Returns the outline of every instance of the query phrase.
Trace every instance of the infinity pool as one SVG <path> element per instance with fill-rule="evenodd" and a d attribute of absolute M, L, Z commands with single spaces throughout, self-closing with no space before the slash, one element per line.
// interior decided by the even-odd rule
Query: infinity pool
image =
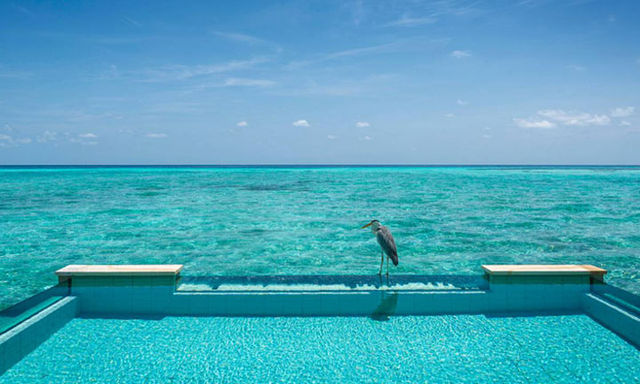
<path fill-rule="evenodd" d="M 352 382 L 435 382 L 478 383 L 504 382 L 517 383 L 575 383 L 579 382 L 631 383 L 640 381 L 640 351 L 585 315 L 572 315 L 509 317 L 475 315 L 441 316 L 393 316 L 382 322 L 365 317 L 172 317 L 135 319 L 75 318 L 0 378 L 1 383 L 124 382 L 234 382 L 241 383 L 294 382 L 298 383 L 325 382 L 339 383 Z"/>
<path fill-rule="evenodd" d="M 609 285 L 604 280 L 607 271 L 592 265 L 483 265 L 484 276 L 403 275 L 386 277 L 356 276 L 221 276 L 181 277 L 182 265 L 70 265 L 56 271 L 60 284 L 0 313 L 0 383 L 112 382 L 117 383 L 255 382 L 336 383 L 385 382 L 476 383 L 631 383 L 640 381 L 640 296 Z"/>

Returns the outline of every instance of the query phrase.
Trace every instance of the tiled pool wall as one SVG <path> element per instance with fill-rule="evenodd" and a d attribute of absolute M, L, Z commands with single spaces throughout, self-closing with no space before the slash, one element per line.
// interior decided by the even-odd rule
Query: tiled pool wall
<path fill-rule="evenodd" d="M 66 296 L 15 326 L 4 333 L 0 334 L 0 375 L 20 360 L 48 338 L 78 314 L 78 309 L 77 307 L 78 299 L 72 296 Z"/>
<path fill-rule="evenodd" d="M 79 299 L 79 313 L 87 315 L 165 315 L 182 316 L 186 315 L 205 316 L 367 316 L 384 306 L 389 314 L 400 315 L 425 315 L 467 313 L 563 311 L 580 311 L 582 307 L 582 297 L 590 291 L 590 285 L 575 283 L 551 284 L 492 284 L 487 290 L 397 290 L 393 289 L 300 291 L 295 289 L 271 291 L 186 291 L 176 290 L 174 285 L 162 285 L 160 281 L 141 284 L 137 279 L 115 278 L 110 285 L 94 285 L 94 281 L 71 286 L 70 294 Z"/>
<path fill-rule="evenodd" d="M 438 289 L 405 289 L 393 289 L 384 284 L 368 289 L 329 289 L 318 291 L 281 287 L 273 291 L 267 284 L 263 290 L 222 290 L 214 287 L 209 290 L 192 291 L 177 289 L 179 271 L 171 275 L 138 275 L 114 274 L 61 276 L 59 289 L 66 289 L 65 296 L 0 336 L 0 374 L 9 368 L 74 317 L 146 317 L 179 316 L 364 316 L 377 317 L 411 315 L 470 314 L 500 314 L 510 316 L 546 313 L 585 313 L 636 346 L 640 346 L 640 301 L 638 297 L 606 285 L 602 280 L 602 275 L 568 273 L 564 274 L 504 275 L 486 274 L 484 282 L 475 288 L 443 285 Z"/>

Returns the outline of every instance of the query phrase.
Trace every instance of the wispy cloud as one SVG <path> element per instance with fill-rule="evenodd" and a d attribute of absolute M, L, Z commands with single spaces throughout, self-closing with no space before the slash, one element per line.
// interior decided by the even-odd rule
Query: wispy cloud
<path fill-rule="evenodd" d="M 361 128 L 370 127 L 370 123 L 369 122 L 359 121 L 355 124 L 356 127 Z"/>
<path fill-rule="evenodd" d="M 446 113 L 444 116 L 444 117 L 449 118 L 454 118 L 456 115 L 453 113 Z"/>
<path fill-rule="evenodd" d="M 337 136 L 333 135 L 331 135 L 331 134 L 327 136 L 328 141 L 329 140 L 333 140 L 337 139 Z"/>
<path fill-rule="evenodd" d="M 428 24 L 432 24 L 438 21 L 433 17 L 419 17 L 415 18 L 404 16 L 400 18 L 389 23 L 385 24 L 385 26 L 413 27 Z"/>
<path fill-rule="evenodd" d="M 376 55 L 395 52 L 416 51 L 423 50 L 429 47 L 440 46 L 449 42 L 450 38 L 434 38 L 422 36 L 400 39 L 396 39 L 392 42 L 354 48 L 337 51 L 322 54 L 312 55 L 309 59 L 293 61 L 283 67 L 290 70 L 295 69 L 323 62 L 333 60 L 371 55 Z"/>
<path fill-rule="evenodd" d="M 325 58 L 327 60 L 344 57 L 353 56 L 357 56 L 385 52 L 398 46 L 398 42 L 389 43 L 365 47 L 351 49 L 334 52 L 326 55 Z"/>
<path fill-rule="evenodd" d="M 363 137 L 362 136 L 361 140 L 368 141 L 370 141 L 374 139 L 370 136 L 367 135 Z"/>
<path fill-rule="evenodd" d="M 267 41 L 250 35 L 240 33 L 226 32 L 214 31 L 213 34 L 219 37 L 226 38 L 224 39 L 250 44 L 262 44 L 267 43 Z"/>
<path fill-rule="evenodd" d="M 72 134 L 68 132 L 64 134 L 67 138 L 69 142 L 84 145 L 97 145 L 98 141 L 96 140 L 98 136 L 94 133 L 90 133 Z"/>
<path fill-rule="evenodd" d="M 269 60 L 261 56 L 247 60 L 235 60 L 219 64 L 205 65 L 194 65 L 190 66 L 184 65 L 171 65 L 162 67 L 145 69 L 131 74 L 141 76 L 140 81 L 151 82 L 173 81 L 180 80 L 191 79 L 191 78 L 223 73 L 252 68 L 259 64 L 267 62 Z"/>
<path fill-rule="evenodd" d="M 513 120 L 517 126 L 524 128 L 548 129 L 556 127 L 556 124 L 547 120 L 533 119 L 528 119 L 514 118 Z"/>
<path fill-rule="evenodd" d="M 44 143 L 48 142 L 55 141 L 59 138 L 57 132 L 46 130 L 41 134 L 36 137 L 36 141 L 40 143 Z"/>
<path fill-rule="evenodd" d="M 466 101 L 460 99 L 457 99 L 456 103 L 461 106 L 465 106 L 469 104 L 469 103 L 470 102 Z"/>
<path fill-rule="evenodd" d="M 538 111 L 538 115 L 557 122 L 564 125 L 571 126 L 606 125 L 610 123 L 610 118 L 606 115 L 601 115 L 582 112 L 570 112 L 558 109 L 552 110 L 544 110 Z"/>
<path fill-rule="evenodd" d="M 148 138 L 156 139 L 160 139 L 167 138 L 168 136 L 167 134 L 163 133 L 149 133 L 145 135 Z"/>
<path fill-rule="evenodd" d="M 405 42 L 399 41 L 389 43 L 350 49 L 338 51 L 316 56 L 316 57 L 308 60 L 294 61 L 285 66 L 286 69 L 294 69 L 316 63 L 342 58 L 383 53 L 396 50 Z"/>
<path fill-rule="evenodd" d="M 631 106 L 626 106 L 628 107 L 619 107 L 615 108 L 610 111 L 610 115 L 613 117 L 627 117 L 632 115 L 635 111 L 635 107 Z"/>
<path fill-rule="evenodd" d="M 248 126 L 248 122 L 246 121 L 241 121 L 236 124 L 237 127 L 244 127 Z"/>
<path fill-rule="evenodd" d="M 18 4 L 13 3 L 12 5 L 11 3 L 11 7 L 25 15 L 32 17 L 35 16 L 35 13 L 25 7 L 17 5 Z"/>
<path fill-rule="evenodd" d="M 230 41 L 248 45 L 253 46 L 262 46 L 268 48 L 277 52 L 278 53 L 282 51 L 282 47 L 274 42 L 250 35 L 242 33 L 230 32 L 216 31 L 212 31 L 214 35 Z"/>
<path fill-rule="evenodd" d="M 28 144 L 32 142 L 32 139 L 28 137 L 18 138 L 14 138 L 13 136 L 6 134 L 0 134 L 0 148 L 16 147 L 17 146 L 23 144 Z"/>
<path fill-rule="evenodd" d="M 77 34 L 53 31 L 49 30 L 44 32 L 35 32 L 44 38 L 67 42 L 75 42 L 87 44 L 112 45 L 127 45 L 141 43 L 156 39 L 158 38 L 154 36 L 148 36 L 137 34 L 105 35 Z"/>
<path fill-rule="evenodd" d="M 6 68 L 1 65 L 0 66 L 0 78 L 11 79 L 26 79 L 32 77 L 32 73 L 30 72 L 25 71 L 21 70 L 15 70 Z"/>
<path fill-rule="evenodd" d="M 571 64 L 573 65 L 567 65 L 566 68 L 577 72 L 582 72 L 586 71 L 586 67 L 579 65 Z"/>
<path fill-rule="evenodd" d="M 466 50 L 453 50 L 450 55 L 455 58 L 458 59 L 466 58 L 472 56 L 472 54 L 470 51 Z"/>
<path fill-rule="evenodd" d="M 292 125 L 298 127 L 309 127 L 311 126 L 309 122 L 306 120 L 302 119 L 293 122 Z"/>
<path fill-rule="evenodd" d="M 142 26 L 142 24 L 136 20 L 132 18 L 124 16 L 120 18 L 125 24 L 136 27 L 137 28 L 141 28 Z"/>
<path fill-rule="evenodd" d="M 272 86 L 276 84 L 276 82 L 270 80 L 262 79 L 237 78 L 236 78 L 230 78 L 225 80 L 224 86 L 231 87 L 237 86 L 244 87 L 267 87 Z"/>

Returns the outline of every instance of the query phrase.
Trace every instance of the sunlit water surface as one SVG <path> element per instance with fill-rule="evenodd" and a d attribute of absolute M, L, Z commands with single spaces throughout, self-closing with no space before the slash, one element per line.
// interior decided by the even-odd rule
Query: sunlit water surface
<path fill-rule="evenodd" d="M 508 317 L 462 316 L 391 316 L 388 321 L 378 321 L 365 317 L 166 317 L 158 319 L 74 319 L 3 375 L 0 383 L 219 383 L 390 383 L 637 383 L 640 378 L 640 351 L 585 315 Z"/>

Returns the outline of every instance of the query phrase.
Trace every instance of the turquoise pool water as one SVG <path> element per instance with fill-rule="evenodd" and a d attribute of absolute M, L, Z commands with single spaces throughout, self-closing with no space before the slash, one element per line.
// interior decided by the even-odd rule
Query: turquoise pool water
<path fill-rule="evenodd" d="M 391 272 L 401 274 L 479 274 L 481 263 L 591 263 L 611 270 L 608 282 L 640 294 L 640 168 L 399 168 L 130 168 L 38 169 L 0 169 L 0 309 L 56 283 L 52 271 L 71 263 L 184 263 L 186 275 L 376 274 L 379 261 L 378 247 L 370 232 L 358 228 L 374 217 L 391 227 L 399 247 L 400 265 Z"/>
<path fill-rule="evenodd" d="M 308 318 L 209 318 L 167 317 L 160 319 L 74 319 L 3 375 L 0 383 L 98 382 L 103 383 L 161 382 L 165 383 L 208 382 L 297 382 L 349 383 L 353 382 L 514 383 L 631 383 L 640 381 L 640 351 L 584 315 L 511 317 L 468 316 L 391 317 L 389 321 L 375 321 L 366 317 Z"/>

